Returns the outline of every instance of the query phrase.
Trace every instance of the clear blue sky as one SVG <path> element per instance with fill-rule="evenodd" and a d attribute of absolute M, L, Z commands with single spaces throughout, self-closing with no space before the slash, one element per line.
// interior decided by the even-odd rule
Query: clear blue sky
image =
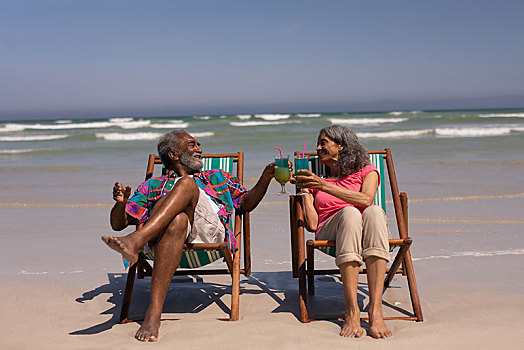
<path fill-rule="evenodd" d="M 430 109 L 524 107 L 524 1 L 464 1 L 458 0 L 422 1 L 349 1 L 325 1 L 175 0 L 0 0 L 0 119 L 50 118 L 54 116 L 177 115 L 278 112 L 349 111 L 423 108 Z"/>

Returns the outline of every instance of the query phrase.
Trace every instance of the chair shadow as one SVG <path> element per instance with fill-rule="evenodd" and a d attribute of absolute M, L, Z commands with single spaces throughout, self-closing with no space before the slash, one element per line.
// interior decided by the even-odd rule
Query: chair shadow
<path fill-rule="evenodd" d="M 214 303 L 228 316 L 231 310 L 220 298 L 225 295 L 231 295 L 231 284 L 229 280 L 225 284 L 204 282 L 201 276 L 194 275 L 174 277 L 170 285 L 163 309 L 163 313 L 198 313 Z M 100 313 L 100 315 L 113 315 L 110 319 L 104 322 L 82 329 L 70 332 L 69 335 L 86 335 L 97 334 L 111 329 L 114 325 L 119 324 L 120 310 L 127 277 L 127 273 L 117 274 L 111 272 L 108 276 L 108 283 L 83 293 L 81 297 L 76 298 L 75 301 L 82 304 L 90 301 L 103 294 L 111 294 L 107 300 L 112 306 L 108 309 Z M 149 301 L 150 289 L 150 278 L 136 279 L 132 297 L 131 312 L 129 318 L 141 324 Z M 176 320 L 169 317 L 167 320 Z"/>
<path fill-rule="evenodd" d="M 177 314 L 198 313 L 215 303 L 225 314 L 221 320 L 229 319 L 230 307 L 221 300 L 224 295 L 231 296 L 231 283 L 229 279 L 222 283 L 205 282 L 201 276 L 195 275 L 175 276 L 169 288 L 163 309 L 163 313 Z M 255 272 L 249 278 L 242 277 L 240 283 L 240 296 L 250 294 L 266 294 L 275 301 L 277 305 L 270 313 L 290 313 L 299 321 L 299 296 L 297 279 L 293 278 L 290 271 L 278 272 Z M 316 276 L 316 296 L 308 296 L 308 301 L 311 318 L 319 318 L 336 324 L 342 327 L 343 321 L 344 300 L 341 279 L 335 275 Z M 99 315 L 113 315 L 109 320 L 86 328 L 70 332 L 69 335 L 84 335 L 97 334 L 111 329 L 114 325 L 119 324 L 120 309 L 122 302 L 127 277 L 127 273 L 109 273 L 107 283 L 85 292 L 79 297 L 74 300 L 80 304 L 86 303 L 103 294 L 111 294 L 106 301 L 113 305 Z M 144 315 L 149 302 L 150 288 L 150 278 L 136 279 L 133 294 L 129 319 L 141 323 L 142 317 L 135 315 Z M 366 312 L 368 307 L 364 302 L 369 296 L 366 283 L 359 282 L 358 289 L 358 304 L 361 311 Z M 383 300 L 383 306 L 412 317 L 410 312 Z M 369 329 L 368 323 L 363 320 L 362 327 Z M 242 300 L 239 301 L 242 315 Z M 330 314 L 325 315 L 326 308 Z M 171 318 L 163 320 L 177 320 Z"/>

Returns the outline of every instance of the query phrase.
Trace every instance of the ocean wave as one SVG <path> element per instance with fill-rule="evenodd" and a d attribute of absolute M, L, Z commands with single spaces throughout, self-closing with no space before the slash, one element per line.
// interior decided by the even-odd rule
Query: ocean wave
<path fill-rule="evenodd" d="M 492 114 L 479 114 L 479 117 L 486 118 L 524 118 L 524 113 L 496 113 Z"/>
<path fill-rule="evenodd" d="M 512 129 L 511 127 L 488 127 L 484 128 L 476 127 L 474 128 L 436 128 L 435 132 L 437 136 L 448 137 L 476 137 L 497 136 L 506 135 L 511 133 Z"/>
<path fill-rule="evenodd" d="M 455 257 L 491 257 L 495 256 L 516 255 L 524 255 L 524 249 L 514 249 L 512 250 L 506 250 L 484 251 L 474 251 L 456 252 L 449 255 L 443 255 L 431 256 L 419 258 L 412 258 L 413 261 L 429 260 L 438 259 L 449 259 Z"/>
<path fill-rule="evenodd" d="M 36 151 L 35 149 L 14 149 L 12 150 L 0 150 L 0 154 L 13 154 L 28 153 Z"/>
<path fill-rule="evenodd" d="M 297 117 L 306 118 L 312 118 L 321 117 L 321 114 L 317 113 L 313 114 L 296 114 Z"/>
<path fill-rule="evenodd" d="M 408 120 L 408 118 L 355 118 L 347 119 L 331 118 L 327 119 L 333 124 L 357 125 L 375 125 L 387 123 L 398 123 L 403 122 Z"/>
<path fill-rule="evenodd" d="M 214 136 L 215 133 L 213 132 L 199 132 L 194 133 L 191 133 L 192 136 L 196 138 L 209 137 Z"/>
<path fill-rule="evenodd" d="M 264 126 L 271 125 L 279 125 L 293 123 L 292 121 L 249 121 L 247 122 L 230 122 L 229 125 L 239 127 Z"/>
<path fill-rule="evenodd" d="M 44 141 L 61 139 L 66 138 L 69 136 L 67 135 L 34 135 L 32 136 L 0 136 L 0 141 L 5 142 L 11 142 L 30 141 Z"/>
<path fill-rule="evenodd" d="M 125 129 L 130 129 L 141 128 L 149 126 L 151 122 L 150 120 L 142 120 L 132 121 L 132 118 L 112 118 L 107 121 L 91 122 L 82 122 L 78 123 L 72 122 L 58 121 L 53 124 L 43 124 L 39 123 L 33 124 L 25 124 L 9 123 L 0 128 L 0 132 L 7 132 L 28 130 L 56 130 L 79 129 L 99 129 L 111 127 L 119 127 Z"/>
<path fill-rule="evenodd" d="M 358 138 L 400 138 L 409 137 L 414 138 L 426 135 L 433 133 L 433 129 L 424 129 L 422 130 L 411 130 L 399 131 L 379 132 L 371 133 L 367 132 L 357 133 Z"/>
<path fill-rule="evenodd" d="M 242 120 L 246 120 L 251 118 L 251 115 L 247 114 L 249 115 L 236 115 L 237 118 Z"/>
<path fill-rule="evenodd" d="M 391 111 L 393 112 L 389 112 L 388 114 L 396 116 L 404 114 L 404 112 L 400 111 Z"/>
<path fill-rule="evenodd" d="M 146 132 L 141 132 L 139 133 L 97 133 L 95 134 L 97 138 L 101 138 L 107 141 L 128 141 L 149 140 L 154 140 L 159 138 L 164 135 L 164 133 Z M 196 138 L 205 137 L 209 137 L 214 135 L 214 132 L 199 132 L 190 134 Z"/>
<path fill-rule="evenodd" d="M 194 119 L 207 120 L 211 119 L 211 116 L 193 116 Z"/>
<path fill-rule="evenodd" d="M 263 119 L 268 121 L 272 121 L 284 119 L 288 119 L 290 116 L 290 114 L 255 114 L 255 117 L 258 118 Z"/>
<path fill-rule="evenodd" d="M 172 123 L 156 124 L 152 124 L 151 123 L 150 128 L 161 129 L 174 129 L 187 128 L 189 124 L 190 123 L 176 122 L 170 122 Z"/>
<path fill-rule="evenodd" d="M 97 138 L 101 138 L 107 141 L 125 141 L 148 140 L 153 140 L 161 137 L 164 133 L 142 132 L 140 133 L 97 133 L 95 134 Z"/>

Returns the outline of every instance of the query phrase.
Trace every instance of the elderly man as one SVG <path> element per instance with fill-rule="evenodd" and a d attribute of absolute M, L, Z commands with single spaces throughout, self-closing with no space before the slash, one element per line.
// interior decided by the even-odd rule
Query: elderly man
<path fill-rule="evenodd" d="M 169 172 L 159 178 L 153 178 L 141 184 L 131 197 L 131 188 L 117 182 L 113 188 L 113 197 L 116 202 L 110 213 L 110 222 L 113 229 L 119 231 L 131 224 L 145 223 L 141 228 L 134 232 L 122 237 L 102 236 L 102 240 L 111 248 L 122 254 L 123 258 L 132 265 L 137 261 L 139 253 L 148 242 L 152 245 L 155 253 L 155 261 L 151 283 L 151 292 L 150 303 L 143 323 L 134 338 L 143 341 L 157 341 L 162 308 L 171 279 L 180 262 L 184 242 L 210 242 L 217 243 L 227 241 L 232 252 L 238 248 L 231 226 L 231 217 L 236 207 L 249 212 L 257 206 L 265 194 L 269 184 L 274 175 L 274 163 L 266 165 L 256 185 L 249 192 L 230 174 L 221 170 L 199 171 L 203 167 L 201 146 L 186 130 L 175 130 L 161 137 L 158 144 L 158 152 L 162 162 Z"/>

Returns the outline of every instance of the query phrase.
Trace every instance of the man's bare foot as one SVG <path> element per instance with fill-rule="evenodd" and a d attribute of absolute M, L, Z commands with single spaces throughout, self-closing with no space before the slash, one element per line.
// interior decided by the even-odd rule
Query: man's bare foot
<path fill-rule="evenodd" d="M 130 238 L 126 237 L 116 237 L 104 235 L 101 238 L 110 248 L 120 253 L 124 259 L 128 261 L 130 266 L 137 262 L 138 256 L 139 251 L 135 248 Z"/>
<path fill-rule="evenodd" d="M 349 316 L 351 315 L 346 315 L 345 319 L 340 335 L 344 337 L 356 338 L 360 338 L 361 337 L 365 334 L 365 330 L 361 327 L 360 322 L 360 317 L 357 313 L 357 315 Z"/>
<path fill-rule="evenodd" d="M 390 329 L 386 326 L 381 312 L 379 315 L 373 316 L 370 313 L 370 320 L 369 335 L 374 338 L 377 339 L 382 339 L 391 337 L 393 335 Z"/>
<path fill-rule="evenodd" d="M 148 317 L 147 314 L 145 319 L 135 336 L 136 339 L 140 341 L 144 341 L 154 342 L 158 340 L 159 331 L 160 323 L 160 317 Z"/>

